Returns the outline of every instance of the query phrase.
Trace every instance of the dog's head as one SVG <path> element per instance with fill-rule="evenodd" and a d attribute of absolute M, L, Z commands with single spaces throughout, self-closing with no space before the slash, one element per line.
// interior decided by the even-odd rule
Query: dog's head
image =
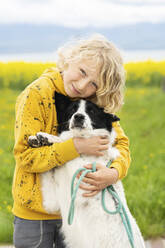
<path fill-rule="evenodd" d="M 55 95 L 55 103 L 57 112 L 58 128 L 57 130 L 59 134 L 64 131 L 72 130 L 76 130 L 80 132 L 82 131 L 86 131 L 96 129 L 105 129 L 111 132 L 112 128 L 112 122 L 119 121 L 120 119 L 115 115 L 110 114 L 103 112 L 103 108 L 99 108 L 98 106 L 91 102 L 86 100 L 79 100 L 73 101 L 71 100 L 67 97 L 63 95 L 56 92 Z"/>

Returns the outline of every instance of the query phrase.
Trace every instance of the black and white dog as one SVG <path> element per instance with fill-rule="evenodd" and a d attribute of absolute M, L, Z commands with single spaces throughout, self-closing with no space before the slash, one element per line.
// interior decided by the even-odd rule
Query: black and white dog
<path fill-rule="evenodd" d="M 72 225 L 68 225 L 68 215 L 70 203 L 70 192 L 71 182 L 73 175 L 78 168 L 82 168 L 84 165 L 95 162 L 105 165 L 107 164 L 109 160 L 113 160 L 120 155 L 119 151 L 113 146 L 115 142 L 116 133 L 112 126 L 112 123 L 119 120 L 117 116 L 103 112 L 103 109 L 98 107 L 90 101 L 82 100 L 71 101 L 69 98 L 57 93 L 55 95 L 55 99 L 58 123 L 58 136 L 54 136 L 46 133 L 41 132 L 29 137 L 29 144 L 34 147 L 38 147 L 44 145 L 50 145 L 57 142 L 61 142 L 73 137 L 88 137 L 102 135 L 107 135 L 109 138 L 109 149 L 104 152 L 104 156 L 99 157 L 82 155 L 74 160 L 68 162 L 63 166 L 51 170 L 41 174 L 41 179 L 43 202 L 44 209 L 49 213 L 53 213 L 60 210 L 63 219 L 62 232 L 64 234 L 66 247 L 71 248 L 131 248 L 131 246 L 125 229 L 119 214 L 113 215 L 107 214 L 103 209 L 101 203 L 101 193 L 98 193 L 95 197 L 86 198 L 81 195 L 83 191 L 79 188 L 75 203 L 75 215 Z M 145 247 L 143 239 L 139 229 L 127 206 L 123 188 L 121 181 L 119 181 L 113 185 L 115 190 L 119 196 L 127 212 L 132 227 L 134 239 L 134 248 L 143 248 Z M 116 210 L 116 204 L 111 195 L 106 194 L 106 203 L 112 211 Z"/>

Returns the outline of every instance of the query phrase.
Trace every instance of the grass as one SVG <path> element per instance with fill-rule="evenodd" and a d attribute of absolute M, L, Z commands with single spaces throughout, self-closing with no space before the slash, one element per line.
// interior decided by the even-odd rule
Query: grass
<path fill-rule="evenodd" d="M 126 102 L 120 115 L 121 119 L 121 124 L 130 140 L 130 146 L 132 158 L 131 166 L 127 177 L 123 180 L 128 201 L 128 203 L 145 237 L 156 237 L 165 233 L 165 206 L 164 202 L 165 196 L 165 181 L 164 172 L 165 150 L 165 110 L 164 105 L 165 93 L 157 88 L 152 88 L 148 89 L 128 89 L 126 97 Z"/>
<path fill-rule="evenodd" d="M 0 179 L 1 177 L 0 184 L 0 242 L 12 242 L 13 224 L 12 226 L 13 217 L 11 213 L 12 203 L 11 190 L 13 173 L 14 169 L 14 160 L 12 152 L 13 148 L 14 140 L 14 115 L 15 101 L 19 91 L 14 91 L 5 89 L 0 91 L 0 114 L 1 118 L 0 127 Z"/>
<path fill-rule="evenodd" d="M 165 196 L 165 181 L 164 172 L 165 150 L 165 117 L 165 110 L 164 105 L 165 93 L 158 88 L 150 88 L 136 89 L 128 88 L 126 95 L 126 101 L 121 113 L 118 114 L 121 119 L 121 124 L 125 132 L 128 136 L 130 140 L 130 145 L 132 160 L 128 175 L 123 181 L 129 206 L 136 219 L 145 238 L 154 237 L 164 235 L 165 229 L 165 206 L 164 202 Z M 0 128 L 0 179 L 0 243 L 8 243 L 12 242 L 13 224 L 12 226 L 13 217 L 11 212 L 12 204 L 11 188 L 12 184 L 12 178 L 15 164 L 12 152 L 13 149 L 14 137 L 13 129 L 14 125 L 14 112 L 15 100 L 20 91 L 16 91 L 7 89 L 0 90 L 0 113 L 1 117 Z"/>

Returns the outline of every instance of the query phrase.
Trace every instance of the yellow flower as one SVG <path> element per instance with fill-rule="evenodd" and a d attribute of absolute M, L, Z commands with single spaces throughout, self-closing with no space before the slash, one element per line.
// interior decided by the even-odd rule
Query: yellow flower
<path fill-rule="evenodd" d="M 12 208 L 12 207 L 13 206 L 9 205 L 6 207 L 9 212 L 11 212 Z"/>
<path fill-rule="evenodd" d="M 5 125 L 1 125 L 0 127 L 1 129 L 5 129 L 6 128 Z"/>
<path fill-rule="evenodd" d="M 143 168 L 144 169 L 146 170 L 148 167 L 147 165 L 144 165 Z"/>
<path fill-rule="evenodd" d="M 0 154 L 4 153 L 4 150 L 0 148 Z"/>

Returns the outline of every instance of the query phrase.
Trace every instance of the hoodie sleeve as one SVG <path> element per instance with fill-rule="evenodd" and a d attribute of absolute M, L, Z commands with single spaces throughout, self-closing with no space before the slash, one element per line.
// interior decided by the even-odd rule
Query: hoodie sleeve
<path fill-rule="evenodd" d="M 118 121 L 113 123 L 113 127 L 115 130 L 117 135 L 116 140 L 115 147 L 119 150 L 120 154 L 120 156 L 112 162 L 111 167 L 115 168 L 118 170 L 119 174 L 119 179 L 120 179 L 124 178 L 127 174 L 128 169 L 130 165 L 131 160 L 130 155 L 129 146 L 129 142 L 128 138 L 124 133 L 124 132 L 121 127 Z"/>
<path fill-rule="evenodd" d="M 61 143 L 55 143 L 51 146 L 45 146 L 37 148 L 33 148 L 28 145 L 28 138 L 30 135 L 34 135 L 38 132 L 45 131 L 46 121 L 46 116 L 47 114 L 44 107 L 42 99 L 38 91 L 32 88 L 26 88 L 17 99 L 16 106 L 16 111 L 15 134 L 15 139 L 14 154 L 16 161 L 17 165 L 23 167 L 26 172 L 33 173 L 39 173 L 47 171 L 57 166 L 61 166 L 68 161 L 73 159 L 79 156 L 78 152 L 77 152 L 72 139 L 66 141 Z"/>

